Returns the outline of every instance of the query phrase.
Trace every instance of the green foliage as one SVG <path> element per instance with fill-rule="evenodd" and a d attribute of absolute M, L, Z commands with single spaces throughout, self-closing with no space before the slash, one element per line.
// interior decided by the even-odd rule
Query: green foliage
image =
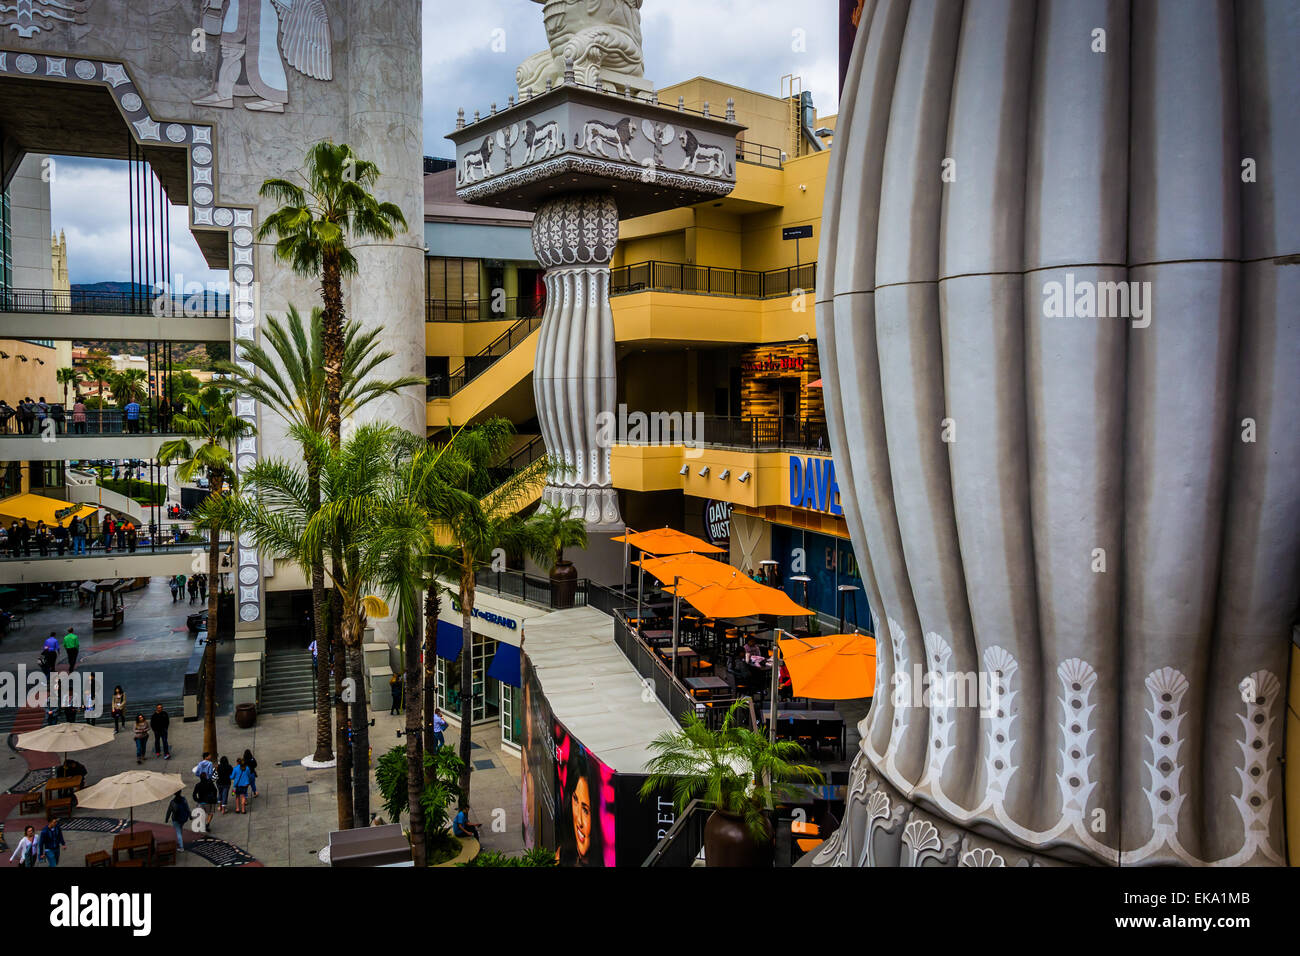
<path fill-rule="evenodd" d="M 375 163 L 359 158 L 347 144 L 337 144 L 324 140 L 309 147 L 302 176 L 305 186 L 286 179 L 274 178 L 265 180 L 258 195 L 279 204 L 264 220 L 258 230 L 259 241 L 275 236 L 275 255 L 303 277 L 320 277 L 327 258 L 334 260 L 343 277 L 357 273 L 357 261 L 348 247 L 349 238 L 392 240 L 407 224 L 401 209 L 392 203 L 380 203 L 370 191 L 381 174 Z"/>
<path fill-rule="evenodd" d="M 107 489 L 132 498 L 146 505 L 162 505 L 166 499 L 167 487 L 163 484 L 131 479 L 116 479 L 109 478 L 98 481 L 100 485 Z"/>
<path fill-rule="evenodd" d="M 679 814 L 694 798 L 715 809 L 742 817 L 754 837 L 760 841 L 772 837 L 765 810 L 775 802 L 790 795 L 792 782 L 822 783 L 822 775 L 814 766 L 789 762 L 804 753 L 802 747 L 793 741 L 769 741 L 767 734 L 740 725 L 737 718 L 748 705 L 744 697 L 731 704 L 719 729 L 711 731 L 696 713 L 683 713 L 681 730 L 660 734 L 649 746 L 656 754 L 646 765 L 650 772 L 639 794 L 644 800 L 664 789 L 672 789 Z"/>
<path fill-rule="evenodd" d="M 484 850 L 471 860 L 459 865 L 470 867 L 556 867 L 555 852 L 542 847 L 536 847 L 526 851 L 522 856 L 513 857 L 496 850 Z"/>
<path fill-rule="evenodd" d="M 459 777 L 464 765 L 452 748 L 443 747 L 436 754 L 424 753 L 425 785 L 420 802 L 425 814 L 426 833 L 434 834 L 447 829 L 450 821 L 450 808 L 460 799 Z M 408 766 L 405 747 L 397 746 L 380 756 L 376 766 L 376 779 L 383 801 L 384 809 L 394 821 L 409 808 Z"/>
<path fill-rule="evenodd" d="M 579 547 L 585 549 L 588 543 L 585 521 L 573 515 L 572 510 L 561 505 L 547 503 L 542 505 L 529 521 L 533 532 L 531 555 L 536 563 L 545 570 L 552 571 L 563 559 L 563 552 L 566 547 Z"/>
<path fill-rule="evenodd" d="M 176 397 L 186 393 L 197 393 L 202 387 L 202 383 L 191 373 L 182 369 L 171 374 L 166 378 L 167 387 L 165 394 Z"/>

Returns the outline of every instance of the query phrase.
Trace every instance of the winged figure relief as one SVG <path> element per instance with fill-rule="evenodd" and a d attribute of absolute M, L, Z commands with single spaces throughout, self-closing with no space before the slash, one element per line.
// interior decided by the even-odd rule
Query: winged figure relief
<path fill-rule="evenodd" d="M 213 91 L 193 101 L 195 105 L 233 109 L 235 98 L 247 98 L 244 107 L 250 111 L 282 113 L 288 100 L 288 85 L 285 64 L 307 77 L 319 80 L 331 80 L 332 74 L 330 23 L 324 0 L 203 0 L 202 23 L 206 33 L 220 36 L 220 60 Z"/>

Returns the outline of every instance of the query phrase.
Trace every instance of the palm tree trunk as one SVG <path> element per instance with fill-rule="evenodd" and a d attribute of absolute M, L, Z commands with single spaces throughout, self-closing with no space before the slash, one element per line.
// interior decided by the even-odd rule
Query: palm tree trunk
<path fill-rule="evenodd" d="M 347 732 L 348 716 L 348 704 L 344 701 L 345 653 L 342 632 L 342 598 L 337 588 L 330 588 L 330 647 L 333 660 L 332 667 L 335 699 L 336 779 L 336 791 L 338 826 L 340 830 L 351 829 L 353 824 L 352 771 L 352 752 Z M 332 560 L 342 561 L 336 557 Z"/>
<path fill-rule="evenodd" d="M 352 754 L 353 814 L 354 827 L 365 827 L 369 825 L 369 748 L 367 698 L 364 676 L 362 645 L 364 621 L 357 608 L 345 608 L 344 619 L 344 638 L 348 675 L 353 680 L 354 694 L 351 706 L 352 734 L 353 738 Z"/>
<path fill-rule="evenodd" d="M 432 719 L 436 705 L 436 637 L 438 620 L 440 613 L 440 602 L 436 579 L 430 579 L 430 587 L 425 596 L 425 631 L 423 649 L 423 678 L 422 682 L 424 719 L 424 748 L 426 752 L 436 752 Z"/>
<path fill-rule="evenodd" d="M 207 641 L 205 649 L 204 738 L 203 750 L 210 754 L 217 754 L 215 711 L 216 677 L 216 643 L 220 625 L 219 616 L 220 548 L 218 529 L 213 525 L 209 530 L 208 575 L 208 618 Z M 221 489 L 222 474 L 220 470 L 213 470 L 211 477 L 216 489 Z"/>
<path fill-rule="evenodd" d="M 474 578 L 472 569 L 463 572 L 460 587 L 460 598 L 462 610 L 461 682 L 461 721 L 459 754 L 463 765 L 460 778 L 460 808 L 467 809 L 470 805 L 470 777 L 472 772 L 471 755 L 471 732 L 473 711 L 472 658 L 473 649 L 472 618 L 474 595 Z"/>
<path fill-rule="evenodd" d="M 318 555 L 312 564 L 311 581 L 314 638 L 317 648 L 315 671 L 316 747 L 313 759 L 319 763 L 327 763 L 335 758 L 331 743 L 331 721 L 329 705 L 329 692 L 328 669 L 329 649 L 325 603 L 325 577 L 323 555 Z M 309 460 L 307 465 L 311 505 L 314 513 L 320 509 L 320 488 L 319 465 Z"/>
<path fill-rule="evenodd" d="M 408 801 L 413 861 L 416 867 L 426 866 L 426 841 L 424 815 L 420 797 L 424 787 L 422 734 L 422 689 L 420 685 L 421 668 L 419 658 L 420 646 L 415 632 L 404 636 L 404 675 L 403 688 L 406 711 L 405 739 L 408 774 Z"/>
<path fill-rule="evenodd" d="M 344 312 L 341 288 L 341 271 L 338 253 L 326 253 L 323 257 L 321 294 L 323 302 L 322 329 L 323 358 L 326 376 L 327 425 L 333 447 L 338 448 L 341 438 L 340 409 L 344 352 L 344 339 L 343 334 Z"/>

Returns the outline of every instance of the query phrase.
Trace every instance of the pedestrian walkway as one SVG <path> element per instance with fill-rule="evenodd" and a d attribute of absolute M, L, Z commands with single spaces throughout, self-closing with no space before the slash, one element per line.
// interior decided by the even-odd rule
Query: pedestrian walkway
<path fill-rule="evenodd" d="M 184 829 L 187 852 L 198 839 L 208 840 L 194 851 L 178 854 L 178 867 L 222 865 L 321 866 L 317 854 L 328 842 L 328 833 L 338 827 L 334 768 L 307 770 L 299 761 L 314 750 L 315 716 L 310 709 L 289 714 L 260 716 L 255 727 L 242 731 L 228 718 L 218 718 L 219 753 L 234 759 L 248 747 L 258 759 L 258 797 L 249 801 L 250 811 L 243 816 L 233 813 L 233 793 L 228 814 L 218 814 L 203 837 Z M 472 799 L 474 814 L 483 824 L 481 846 L 509 853 L 522 850 L 520 760 L 501 748 L 499 729 L 494 723 L 474 732 Z M 173 757 L 169 762 L 149 756 L 142 768 L 183 776 L 186 797 L 193 806 L 192 790 L 196 780 L 190 769 L 201 759 L 202 723 L 172 720 L 169 736 Z M 9 746 L 0 757 L 0 818 L 6 822 L 6 835 L 21 833 L 25 823 L 42 824 L 43 818 L 17 816 L 20 795 L 1 793 L 16 785 L 28 772 L 26 757 L 39 767 L 57 763 L 58 756 L 16 752 Z M 83 865 L 85 854 L 111 849 L 115 816 L 102 811 L 76 810 L 72 820 L 94 821 L 64 829 L 68 843 L 62 865 Z M 125 730 L 106 746 L 78 753 L 75 757 L 87 766 L 89 783 L 136 766 L 130 731 Z M 376 714 L 370 737 L 377 754 L 401 743 L 395 732 L 404 728 L 405 717 Z M 171 826 L 163 823 L 166 800 L 135 808 L 136 828 L 149 827 L 158 839 L 175 839 Z M 372 784 L 371 811 L 383 816 L 382 798 Z M 0 861 L 0 867 L 10 866 L 7 853 Z M 455 735 L 449 732 L 448 743 L 455 745 Z M 492 829 L 495 820 L 505 829 Z"/>

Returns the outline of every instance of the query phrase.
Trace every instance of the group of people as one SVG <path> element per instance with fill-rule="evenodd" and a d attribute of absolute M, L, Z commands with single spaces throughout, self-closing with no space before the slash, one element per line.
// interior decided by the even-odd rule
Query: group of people
<path fill-rule="evenodd" d="M 40 859 L 44 858 L 50 867 L 57 867 L 63 849 L 66 845 L 59 819 L 55 818 L 48 821 L 43 829 L 37 834 L 34 826 L 28 825 L 9 860 L 24 867 L 35 867 Z"/>
<path fill-rule="evenodd" d="M 0 433 L 9 433 L 11 421 L 15 422 L 17 434 L 35 435 L 45 433 L 47 420 L 52 422 L 56 432 L 87 433 L 87 408 L 83 395 L 77 394 L 69 411 L 63 403 L 50 403 L 42 395 L 34 400 L 29 395 L 20 400 L 15 407 L 0 398 Z M 123 421 L 123 430 L 132 434 L 139 434 L 147 424 L 149 412 L 133 397 L 120 407 Z M 160 431 L 167 431 L 172 417 L 171 407 L 164 396 L 155 411 Z"/>
<path fill-rule="evenodd" d="M 257 761 L 249 748 L 232 764 L 227 756 L 222 755 L 214 764 L 211 753 L 205 751 L 200 761 L 192 770 L 197 779 L 191 797 L 205 815 L 204 827 L 208 826 L 219 810 L 223 815 L 227 812 L 230 795 L 233 788 L 235 801 L 234 813 L 248 814 L 248 799 L 257 797 Z M 167 806 L 164 822 L 172 823 L 176 833 L 178 850 L 183 850 L 184 844 L 182 826 L 194 816 L 182 790 L 178 791 Z"/>
<path fill-rule="evenodd" d="M 196 573 L 188 577 L 183 574 L 177 574 L 169 580 L 169 587 L 174 604 L 188 593 L 189 604 L 206 603 L 209 585 L 207 573 Z"/>
<path fill-rule="evenodd" d="M 146 757 L 146 750 L 151 730 L 154 736 L 154 755 L 170 761 L 171 757 L 168 736 L 170 716 L 161 703 L 157 704 L 154 712 L 147 721 L 142 713 L 138 713 L 134 723 L 133 733 L 136 751 L 137 764 L 141 764 Z M 125 699 L 121 707 L 125 708 Z"/>
<path fill-rule="evenodd" d="M 106 553 L 112 553 L 114 548 L 134 554 L 140 541 L 141 530 L 130 518 L 120 519 L 107 512 L 95 530 L 88 520 L 75 515 L 66 525 L 61 519 L 51 526 L 39 519 L 33 527 L 25 517 L 12 522 L 7 529 L 0 525 L 0 555 L 15 558 L 31 558 L 34 550 L 41 557 L 66 554 L 83 555 L 101 545 Z M 155 530 L 151 524 L 149 534 L 151 539 Z"/>

